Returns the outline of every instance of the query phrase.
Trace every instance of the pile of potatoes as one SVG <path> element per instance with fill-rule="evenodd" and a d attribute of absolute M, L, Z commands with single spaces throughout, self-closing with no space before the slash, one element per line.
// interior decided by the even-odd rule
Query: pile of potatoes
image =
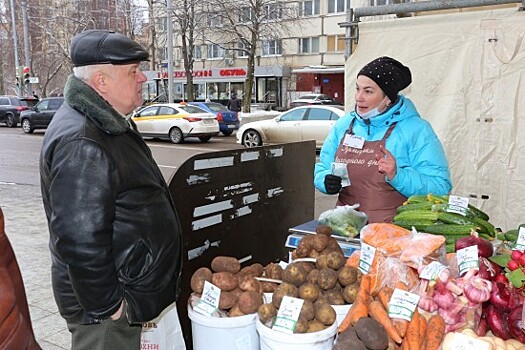
<path fill-rule="evenodd" d="M 261 322 L 270 326 L 277 313 L 284 295 L 303 299 L 304 303 L 294 333 L 316 332 L 331 326 L 336 320 L 336 313 L 332 305 L 339 305 L 350 304 L 354 302 L 359 286 L 362 274 L 358 269 L 345 265 L 346 259 L 335 238 L 331 237 L 332 229 L 327 226 L 318 226 L 315 235 L 308 235 L 302 238 L 296 250 L 291 253 L 294 259 L 311 257 L 316 259 L 315 263 L 302 261 L 290 263 L 282 272 L 282 282 L 275 290 L 272 295 L 272 301 L 260 306 L 258 312 Z"/>

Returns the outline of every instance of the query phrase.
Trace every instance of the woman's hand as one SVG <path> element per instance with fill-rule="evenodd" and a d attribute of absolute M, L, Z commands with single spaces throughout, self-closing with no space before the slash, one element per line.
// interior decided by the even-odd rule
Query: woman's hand
<path fill-rule="evenodd" d="M 378 162 L 378 171 L 383 174 L 385 174 L 388 180 L 391 181 L 395 176 L 397 167 L 395 158 L 392 155 L 387 149 L 385 149 L 383 145 L 380 145 L 380 153 L 375 155 L 375 157 Z"/>

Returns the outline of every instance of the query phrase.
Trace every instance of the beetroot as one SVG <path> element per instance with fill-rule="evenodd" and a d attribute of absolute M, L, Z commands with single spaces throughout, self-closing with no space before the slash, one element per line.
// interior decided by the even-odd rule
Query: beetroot
<path fill-rule="evenodd" d="M 513 338 L 525 344 L 525 330 L 521 329 L 522 323 L 522 312 L 523 306 L 520 305 L 514 308 L 510 313 L 508 317 L 508 328 Z"/>
<path fill-rule="evenodd" d="M 486 320 L 490 328 L 495 335 L 505 340 L 510 339 L 511 335 L 509 329 L 506 318 L 506 314 L 500 309 L 497 308 L 493 305 L 489 305 L 485 310 Z"/>
<path fill-rule="evenodd" d="M 478 255 L 481 257 L 487 258 L 493 255 L 493 247 L 491 243 L 487 240 L 479 237 L 475 234 L 460 238 L 456 240 L 455 246 L 455 250 L 457 251 L 464 248 L 475 245 L 479 246 L 478 247 Z"/>

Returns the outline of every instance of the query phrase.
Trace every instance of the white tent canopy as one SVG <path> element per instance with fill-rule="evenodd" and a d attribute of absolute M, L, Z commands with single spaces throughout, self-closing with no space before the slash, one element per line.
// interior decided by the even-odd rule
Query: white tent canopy
<path fill-rule="evenodd" d="M 453 188 L 451 194 L 470 198 L 470 203 L 490 214 L 491 222 L 505 231 L 525 222 L 525 12 L 518 12 L 517 7 L 513 8 L 432 15 L 359 23 L 359 46 L 346 62 L 345 71 L 346 107 L 351 110 L 354 105 L 355 78 L 360 68 L 374 58 L 385 55 L 397 59 L 412 69 L 413 83 L 403 93 L 413 100 L 422 117 L 430 121 L 444 146 L 452 174 Z"/>

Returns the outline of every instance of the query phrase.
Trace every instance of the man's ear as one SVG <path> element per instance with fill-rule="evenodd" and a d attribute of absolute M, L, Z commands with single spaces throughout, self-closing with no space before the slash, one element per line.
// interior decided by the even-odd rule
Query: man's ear
<path fill-rule="evenodd" d="M 107 91 L 107 87 L 106 80 L 107 82 L 107 77 L 103 72 L 99 71 L 92 76 L 92 80 L 93 88 L 98 91 L 103 93 Z"/>

